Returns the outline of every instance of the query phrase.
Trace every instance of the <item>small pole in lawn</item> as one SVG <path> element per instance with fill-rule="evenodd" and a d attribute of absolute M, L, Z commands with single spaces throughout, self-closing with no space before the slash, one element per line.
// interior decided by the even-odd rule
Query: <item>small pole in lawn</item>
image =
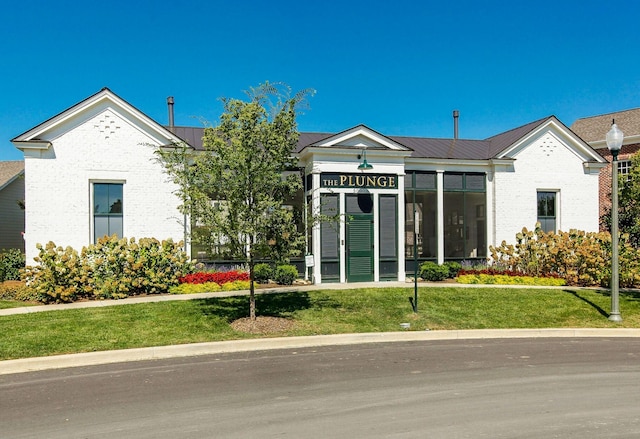
<path fill-rule="evenodd" d="M 418 273 L 417 250 L 417 245 L 419 229 L 418 220 L 419 222 L 419 212 L 417 211 L 415 201 L 414 203 L 414 265 L 414 298 L 412 302 L 413 312 L 416 313 L 418 312 Z"/>

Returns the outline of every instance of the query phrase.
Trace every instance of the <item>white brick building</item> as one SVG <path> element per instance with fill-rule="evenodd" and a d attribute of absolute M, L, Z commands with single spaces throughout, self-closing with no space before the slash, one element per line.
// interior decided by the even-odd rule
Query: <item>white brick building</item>
<path fill-rule="evenodd" d="M 533 228 L 537 220 L 548 230 L 598 230 L 598 173 L 607 162 L 553 115 L 484 140 L 444 139 L 386 136 L 365 126 L 356 126 L 340 133 L 302 133 L 296 151 L 304 177 L 306 194 L 298 200 L 307 200 L 316 209 L 342 213 L 346 219 L 335 227 L 324 224 L 313 227 L 307 253 L 314 256 L 313 278 L 315 282 L 401 280 L 413 272 L 414 247 L 419 261 L 485 259 L 489 246 L 512 241 L 522 227 Z M 185 238 L 184 221 L 177 209 L 179 201 L 152 151 L 159 147 L 183 140 L 197 150 L 202 148 L 202 128 L 180 127 L 167 128 L 149 118 L 110 91 L 105 89 L 12 140 L 25 153 L 26 195 L 26 250 L 28 260 L 36 254 L 35 244 L 51 241 L 79 249 L 95 240 L 98 235 L 115 232 L 127 237 Z"/>
<path fill-rule="evenodd" d="M 26 216 L 25 225 L 25 248 L 28 261 L 37 255 L 36 243 L 46 244 L 50 240 L 63 247 L 70 246 L 78 250 L 95 241 L 95 235 L 102 231 L 114 232 L 130 238 L 155 237 L 159 239 L 171 238 L 178 242 L 184 238 L 184 231 L 177 208 L 179 201 L 173 194 L 174 188 L 155 159 L 154 151 L 157 147 L 179 141 L 173 134 L 107 89 L 106 88 L 12 140 L 15 145 L 24 152 Z M 105 197 L 100 194 L 110 189 L 119 192 L 119 196 Z"/>

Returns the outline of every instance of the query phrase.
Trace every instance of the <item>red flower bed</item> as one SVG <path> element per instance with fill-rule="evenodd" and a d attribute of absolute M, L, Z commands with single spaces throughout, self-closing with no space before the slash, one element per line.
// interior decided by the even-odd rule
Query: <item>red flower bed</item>
<path fill-rule="evenodd" d="M 178 279 L 182 285 L 182 283 L 198 284 L 209 282 L 214 282 L 220 285 L 238 280 L 243 281 L 249 281 L 249 273 L 235 270 L 234 271 L 220 272 L 199 272 L 187 275 Z"/>

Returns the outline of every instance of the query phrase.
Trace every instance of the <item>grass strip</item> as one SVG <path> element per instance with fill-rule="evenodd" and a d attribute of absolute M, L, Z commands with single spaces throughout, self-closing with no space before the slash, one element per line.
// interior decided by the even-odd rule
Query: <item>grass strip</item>
<path fill-rule="evenodd" d="M 620 304 L 624 320 L 620 325 L 606 320 L 611 298 L 603 291 L 587 290 L 572 291 L 556 289 L 496 288 L 419 288 L 419 313 L 413 314 L 408 298 L 413 295 L 413 288 L 378 288 L 277 293 L 257 296 L 258 316 L 286 317 L 296 322 L 294 328 L 277 336 L 287 336 L 398 331 L 402 322 L 411 323 L 411 330 L 432 330 L 576 327 L 640 327 L 640 297 L 632 293 L 621 293 Z M 56 311 L 0 317 L 0 360 L 73 353 L 261 337 L 256 335 L 234 331 L 229 324 L 235 320 L 248 315 L 248 297 L 228 297 Z"/>

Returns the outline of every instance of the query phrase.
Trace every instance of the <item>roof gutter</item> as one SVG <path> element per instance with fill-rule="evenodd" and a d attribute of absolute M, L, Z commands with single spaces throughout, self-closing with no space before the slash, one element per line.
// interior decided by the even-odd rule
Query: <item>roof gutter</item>
<path fill-rule="evenodd" d="M 42 140 L 34 140 L 24 141 L 12 140 L 12 142 L 16 147 L 22 151 L 29 150 L 45 150 L 52 146 L 52 144 L 50 141 Z"/>

